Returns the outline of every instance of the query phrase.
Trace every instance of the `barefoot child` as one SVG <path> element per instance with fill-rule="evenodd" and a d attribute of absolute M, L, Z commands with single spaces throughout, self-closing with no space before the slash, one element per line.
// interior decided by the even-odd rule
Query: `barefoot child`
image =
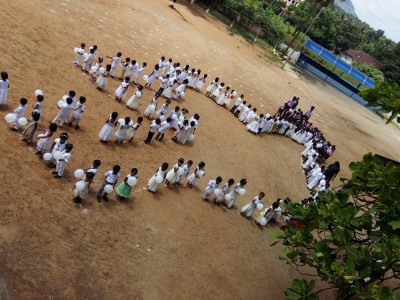
<path fill-rule="evenodd" d="M 77 55 L 76 59 L 73 63 L 75 64 L 75 66 L 79 67 L 81 62 L 82 57 L 84 53 L 85 43 L 81 43 L 80 48 L 74 48 L 76 49 L 76 53 Z"/>
<path fill-rule="evenodd" d="M 123 122 L 122 122 L 118 125 L 120 126 L 116 133 L 115 134 L 116 141 L 115 142 L 116 144 L 120 143 L 121 145 L 127 135 L 127 131 L 129 127 L 129 124 L 131 121 L 130 117 L 126 117 Z"/>
<path fill-rule="evenodd" d="M 127 107 L 132 110 L 133 110 L 137 109 L 139 102 L 139 101 L 143 94 L 143 86 L 139 84 L 135 92 L 132 96 L 126 103 L 126 107 Z"/>
<path fill-rule="evenodd" d="M 27 99 L 25 98 L 21 98 L 20 101 L 20 105 L 14 110 L 15 118 L 14 127 L 10 129 L 14 131 L 19 131 L 20 127 L 19 119 L 23 117 L 24 117 L 26 109 Z"/>
<path fill-rule="evenodd" d="M 179 179 L 179 171 L 182 167 L 184 162 L 184 158 L 180 158 L 177 163 L 173 167 L 167 174 L 166 177 L 166 185 L 164 185 L 168 188 L 172 185 L 176 185 Z"/>
<path fill-rule="evenodd" d="M 108 56 L 106 57 L 112 59 L 111 63 L 110 76 L 112 78 L 114 78 L 116 69 L 119 64 L 122 54 L 121 52 L 118 52 L 116 56 L 117 57 L 110 57 Z"/>
<path fill-rule="evenodd" d="M 184 166 L 183 167 L 183 174 L 181 175 L 179 175 L 179 177 L 176 183 L 178 185 L 180 185 L 180 181 L 184 178 L 186 178 L 190 172 L 190 169 L 193 164 L 193 161 L 192 160 L 188 160 L 186 165 Z"/>
<path fill-rule="evenodd" d="M 157 63 L 154 67 L 154 69 L 150 75 L 149 75 L 146 83 L 144 87 L 148 88 L 149 89 L 150 89 L 152 84 L 158 76 L 159 72 L 159 66 Z"/>
<path fill-rule="evenodd" d="M 134 83 L 137 84 L 144 70 L 147 65 L 147 63 L 145 62 L 143 62 L 142 66 L 137 69 L 137 72 L 135 76 L 135 80 Z"/>
<path fill-rule="evenodd" d="M 110 75 L 111 65 L 109 64 L 107 64 L 104 72 L 100 74 L 96 81 L 97 89 L 102 90 L 103 90 L 107 83 L 108 78 Z"/>
<path fill-rule="evenodd" d="M 60 178 L 63 176 L 65 169 L 67 165 L 71 159 L 71 152 L 73 148 L 73 145 L 71 144 L 66 144 L 65 149 L 62 153 L 62 158 L 57 160 L 55 172 L 54 170 L 52 173 L 57 175 L 53 176 L 56 178 Z"/>
<path fill-rule="evenodd" d="M 218 188 L 219 184 L 222 182 L 222 178 L 219 176 L 215 179 L 217 180 L 210 180 L 206 188 L 202 197 L 203 200 L 209 201 L 209 199 L 214 192 L 214 190 Z"/>
<path fill-rule="evenodd" d="M 144 112 L 144 117 L 145 117 L 150 120 L 154 119 L 153 118 L 153 115 L 156 109 L 158 101 L 158 98 L 156 97 L 154 97 L 151 101 L 150 103 Z"/>
<path fill-rule="evenodd" d="M 40 117 L 40 115 L 37 111 L 33 111 L 32 113 L 32 117 L 29 124 L 22 133 L 21 140 L 22 141 L 27 143 L 27 145 L 30 145 L 32 143 L 34 135 L 36 131 L 38 125 L 38 121 Z"/>
<path fill-rule="evenodd" d="M 42 95 L 38 95 L 37 97 L 37 101 L 33 108 L 33 112 L 38 112 L 42 117 L 42 112 L 43 106 L 44 96 Z"/>
<path fill-rule="evenodd" d="M 137 168 L 133 168 L 130 173 L 130 174 L 127 175 L 124 180 L 116 189 L 116 193 L 118 197 L 122 200 L 127 200 L 131 196 L 132 190 L 132 185 L 131 187 L 128 183 L 128 179 L 131 177 L 137 178 L 138 170 Z"/>
<path fill-rule="evenodd" d="M 43 134 L 39 134 L 37 137 L 37 147 L 36 145 L 37 152 L 34 154 L 43 156 L 43 154 L 47 153 L 50 151 L 51 143 L 51 136 L 56 132 L 58 127 L 56 123 L 51 123 L 49 126 L 48 130 Z"/>
<path fill-rule="evenodd" d="M 237 199 L 240 194 L 240 190 L 243 189 L 245 188 L 243 187 L 247 184 L 247 180 L 246 179 L 242 179 L 234 188 L 228 195 L 230 195 L 230 200 L 226 200 L 225 198 L 225 203 L 228 208 L 230 208 L 233 206 Z"/>
<path fill-rule="evenodd" d="M 130 64 L 130 59 L 131 58 L 127 57 L 124 62 L 121 62 L 121 74 L 119 78 L 117 79 L 121 80 L 125 79 L 124 78 L 125 73 L 127 70 Z M 128 76 L 129 78 L 132 76 Z"/>
<path fill-rule="evenodd" d="M 90 71 L 90 67 L 94 59 L 95 53 L 94 55 L 95 49 L 91 48 L 88 54 L 84 60 L 84 64 L 82 70 L 83 71 L 87 73 Z"/>
<path fill-rule="evenodd" d="M 124 98 L 127 90 L 129 86 L 130 77 L 125 77 L 124 81 L 121 84 L 116 90 L 115 93 L 115 100 L 119 102 Z"/>
<path fill-rule="evenodd" d="M 85 110 L 86 97 L 82 96 L 80 96 L 79 101 L 79 103 L 77 103 L 76 107 L 73 111 L 71 121 L 68 126 L 72 126 L 73 122 L 75 125 L 75 129 L 79 130 L 79 123 L 82 117 L 82 114 Z"/>
<path fill-rule="evenodd" d="M 65 131 L 64 133 L 61 133 L 60 137 L 55 139 L 49 151 L 52 155 L 52 157 L 48 163 L 47 166 L 50 168 L 55 168 L 56 166 L 56 161 L 54 157 L 54 153 L 57 151 L 59 151 L 61 152 L 65 150 L 66 142 L 68 139 L 68 135 Z"/>
<path fill-rule="evenodd" d="M 228 182 L 223 185 L 221 189 L 219 194 L 217 195 L 216 196 L 213 202 L 215 203 L 213 204 L 218 204 L 218 205 L 225 201 L 225 195 L 229 194 L 234 183 L 235 182 L 233 178 L 232 178 L 228 180 Z"/>
<path fill-rule="evenodd" d="M 137 120 L 137 122 L 131 126 L 131 124 L 129 127 L 127 131 L 126 137 L 127 141 L 127 144 L 131 144 L 133 139 L 137 132 L 137 131 L 141 125 L 143 118 L 142 117 L 138 117 Z"/>
<path fill-rule="evenodd" d="M 73 192 L 74 196 L 73 201 L 75 203 L 81 203 L 81 202 L 87 195 L 89 191 L 89 187 L 94 178 L 95 174 L 90 172 L 87 172 L 83 178 L 83 179 L 76 181 L 78 182 L 82 182 L 85 184 L 83 189 L 79 191 L 76 188 Z"/>
<path fill-rule="evenodd" d="M 115 127 L 117 126 L 117 122 L 118 114 L 117 112 L 113 112 L 109 117 L 106 122 L 99 134 L 99 138 L 101 142 L 105 143 L 110 139 Z"/>
<path fill-rule="evenodd" d="M 197 167 L 195 171 L 189 176 L 187 180 L 188 184 L 188 187 L 191 188 L 197 185 L 199 179 L 205 175 L 205 171 L 204 170 L 205 164 L 204 162 L 200 162 Z"/>
<path fill-rule="evenodd" d="M 161 185 L 165 178 L 167 172 L 168 166 L 169 166 L 167 162 L 164 162 L 157 170 L 156 172 L 151 178 L 148 183 L 148 191 L 155 193 Z M 162 182 L 158 181 L 158 179 L 161 179 L 162 177 Z"/>
<path fill-rule="evenodd" d="M 258 204 L 262 204 L 263 203 L 262 200 L 265 196 L 266 195 L 262 192 L 260 192 L 259 195 L 254 198 L 250 203 L 246 205 L 241 208 L 240 213 L 247 218 L 250 218 L 256 209 Z"/>
<path fill-rule="evenodd" d="M 64 123 L 64 122 L 69 123 L 69 115 L 73 108 L 72 103 L 73 103 L 73 99 L 70 97 L 68 97 L 65 103 L 61 106 L 60 111 L 52 122 L 53 123 L 57 123 L 55 122 L 59 121 L 59 126 L 61 129 Z"/>

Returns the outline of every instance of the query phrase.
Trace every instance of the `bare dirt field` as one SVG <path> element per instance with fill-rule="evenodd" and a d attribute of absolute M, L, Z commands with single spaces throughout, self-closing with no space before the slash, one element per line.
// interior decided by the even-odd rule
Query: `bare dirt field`
<path fill-rule="evenodd" d="M 142 115 L 154 92 L 146 90 L 137 113 L 129 110 L 95 87 L 72 62 L 74 58 L 73 48 L 84 42 L 89 46 L 97 43 L 100 56 L 113 55 L 118 51 L 141 62 L 148 61 L 147 74 L 162 55 L 200 69 L 212 79 L 217 76 L 240 92 L 261 112 L 274 114 L 279 105 L 295 95 L 300 97 L 300 108 L 316 105 L 315 123 L 338 148 L 330 162 L 338 159 L 343 167 L 342 177 L 350 176 L 346 166 L 369 151 L 399 160 L 400 135 L 398 129 L 387 125 L 375 115 L 330 87 L 307 75 L 296 78 L 264 58 L 264 52 L 236 35 L 230 35 L 225 26 L 197 7 L 191 8 L 182 0 L 175 10 L 168 8 L 169 0 L 88 0 L 32 1 L 14 0 L 2 5 L 0 39 L 0 69 L 9 72 L 10 85 L 8 106 L 0 109 L 1 216 L 0 221 L 0 298 L 25 299 L 282 299 L 284 291 L 299 274 L 277 258 L 282 254 L 281 246 L 270 247 L 270 236 L 279 226 L 269 226 L 262 230 L 238 214 L 237 210 L 261 191 L 265 192 L 267 205 L 280 196 L 300 200 L 308 194 L 300 166 L 300 153 L 303 148 L 290 140 L 279 136 L 252 136 L 226 111 L 199 93 L 188 91 L 179 105 L 202 116 L 194 143 L 182 146 L 171 142 L 143 144 L 150 123 L 146 119 L 132 146 L 98 143 L 97 135 L 111 111 L 118 111 L 121 117 Z M 54 179 L 48 168 L 34 153 L 34 147 L 26 147 L 4 121 L 4 116 L 18 106 L 19 97 L 28 97 L 28 115 L 34 102 L 34 90 L 40 88 L 45 92 L 44 115 L 40 122 L 39 134 L 57 114 L 57 101 L 71 88 L 88 99 L 80 130 L 66 129 L 74 146 L 73 157 L 62 180 Z M 201 179 L 197 190 L 182 189 L 168 190 L 163 187 L 154 196 L 145 190 L 149 178 L 162 162 L 175 163 L 179 157 L 206 162 L 206 177 Z M 109 203 L 97 203 L 95 194 L 102 180 L 102 175 L 115 164 L 122 165 L 121 175 L 125 176 L 133 166 L 140 170 L 133 199 L 124 204 L 112 195 Z M 248 178 L 247 193 L 238 200 L 234 209 L 229 210 L 201 201 L 201 193 L 207 182 L 219 175 L 225 178 Z M 102 166 L 89 195 L 80 206 L 72 203 L 75 169 L 89 167 L 93 159 L 102 159 Z M 110 79 L 106 89 L 112 96 L 120 81 Z M 126 101 L 135 90 L 129 88 Z"/>

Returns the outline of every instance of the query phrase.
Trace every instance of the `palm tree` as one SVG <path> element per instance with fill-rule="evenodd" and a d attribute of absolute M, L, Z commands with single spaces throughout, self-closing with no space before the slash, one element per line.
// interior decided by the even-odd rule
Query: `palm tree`
<path fill-rule="evenodd" d="M 283 50 L 282 56 L 286 55 L 286 54 L 289 49 L 293 44 L 302 30 L 308 26 L 310 20 L 313 16 L 318 15 L 322 8 L 328 7 L 334 3 L 334 0 L 306 0 L 306 3 L 312 5 L 310 14 L 308 16 L 305 22 L 297 26 L 293 34 L 293 38 L 292 39 L 284 51 Z"/>

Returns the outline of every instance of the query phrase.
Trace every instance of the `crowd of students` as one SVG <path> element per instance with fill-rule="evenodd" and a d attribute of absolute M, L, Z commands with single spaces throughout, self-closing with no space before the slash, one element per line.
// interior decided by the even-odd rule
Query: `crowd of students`
<path fill-rule="evenodd" d="M 196 114 L 189 118 L 187 109 L 172 105 L 172 101 L 177 101 L 184 96 L 187 88 L 200 92 L 208 77 L 199 69 L 192 68 L 188 65 L 181 69 L 179 62 L 173 63 L 171 58 L 166 60 L 164 55 L 154 67 L 151 73 L 143 76 L 144 86 L 138 83 L 148 63 L 138 64 L 136 60 L 131 60 L 128 56 L 122 61 L 122 53 L 118 52 L 115 57 L 106 56 L 112 61 L 103 67 L 104 58 L 98 56 L 97 45 L 91 46 L 86 54 L 84 42 L 79 48 L 75 48 L 76 58 L 73 63 L 87 73 L 91 81 L 95 83 L 99 90 L 104 90 L 110 77 L 115 79 L 117 70 L 120 69 L 120 76 L 116 79 L 122 81 L 120 85 L 115 91 L 115 101 L 122 102 L 127 93 L 129 86 L 136 85 L 136 89 L 125 104 L 128 109 L 136 110 L 145 89 L 150 89 L 155 82 L 159 80 L 159 86 L 143 115 L 136 118 L 136 122 L 130 117 L 118 119 L 119 112 L 111 112 L 98 136 L 103 144 L 111 140 L 114 133 L 114 142 L 118 144 L 124 142 L 131 144 L 145 117 L 151 121 L 145 144 L 149 144 L 156 134 L 155 141 L 163 141 L 168 130 L 174 130 L 172 140 L 182 144 L 193 140 L 200 116 Z M 256 135 L 267 134 L 279 134 L 288 137 L 307 148 L 302 152 L 302 167 L 307 180 L 307 186 L 311 194 L 311 199 L 316 199 L 319 193 L 327 191 L 330 182 L 340 170 L 340 165 L 337 161 L 326 168 L 323 164 L 335 151 L 335 146 L 326 140 L 322 132 L 309 121 L 315 110 L 313 106 L 305 112 L 298 108 L 299 98 L 295 97 L 283 104 L 273 116 L 266 114 L 257 115 L 257 109 L 246 102 L 244 94 L 239 95 L 236 91 L 216 77 L 207 87 L 205 94 L 218 105 L 226 109 L 243 124 L 249 132 Z M 67 143 L 68 134 L 64 132 L 52 143 L 52 135 L 66 124 L 78 130 L 82 115 L 85 110 L 86 97 L 81 95 L 77 101 L 75 91 L 70 91 L 58 103 L 60 110 L 45 132 L 37 136 L 37 153 L 47 161 L 47 165 L 52 168 L 56 178 L 61 178 L 67 165 L 71 159 L 72 143 Z M 146 189 L 156 193 L 164 181 L 167 188 L 177 187 L 181 186 L 181 180 L 186 179 L 189 187 L 196 186 L 201 177 L 205 175 L 204 168 L 206 163 L 200 162 L 192 174 L 188 177 L 193 161 L 189 160 L 185 166 L 182 158 L 169 170 L 167 161 L 159 167 L 149 181 Z M 235 185 L 234 179 L 229 179 L 222 185 L 223 179 L 219 176 L 209 181 L 203 195 L 204 200 L 208 201 L 213 197 L 214 204 L 225 204 L 229 209 L 233 206 L 239 195 L 243 195 L 247 180 L 243 179 Z M 42 91 L 35 91 L 36 101 L 27 127 L 23 130 L 21 140 L 30 145 L 33 141 L 43 109 L 44 98 Z M 78 180 L 74 194 L 74 202 L 80 202 L 85 197 L 101 163 L 100 160 L 95 160 L 90 168 L 84 169 L 84 174 L 77 173 Z M 98 191 L 97 198 L 99 202 L 103 200 L 108 201 L 108 196 L 120 178 L 120 167 L 116 164 L 111 170 L 105 173 L 104 181 Z M 272 220 L 278 220 L 289 199 L 276 201 L 262 212 L 256 222 L 263 227 Z M 131 196 L 132 188 L 136 183 L 138 169 L 134 167 L 115 191 L 120 199 L 127 199 Z M 251 217 L 256 209 L 262 210 L 265 193 L 261 191 L 250 203 L 241 208 L 241 213 L 247 217 Z M 19 107 L 14 110 L 12 131 L 19 131 L 27 108 L 27 98 L 21 98 Z M 9 84 L 7 72 L 1 72 L 0 91 L 0 105 L 6 103 Z M 160 97 L 166 98 L 165 103 L 157 110 Z"/>

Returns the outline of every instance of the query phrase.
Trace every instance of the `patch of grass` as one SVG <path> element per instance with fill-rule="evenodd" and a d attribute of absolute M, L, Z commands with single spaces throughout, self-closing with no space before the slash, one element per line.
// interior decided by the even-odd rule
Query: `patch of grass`
<path fill-rule="evenodd" d="M 229 32 L 228 35 L 233 36 L 234 36 L 234 33 L 233 32 Z"/>

